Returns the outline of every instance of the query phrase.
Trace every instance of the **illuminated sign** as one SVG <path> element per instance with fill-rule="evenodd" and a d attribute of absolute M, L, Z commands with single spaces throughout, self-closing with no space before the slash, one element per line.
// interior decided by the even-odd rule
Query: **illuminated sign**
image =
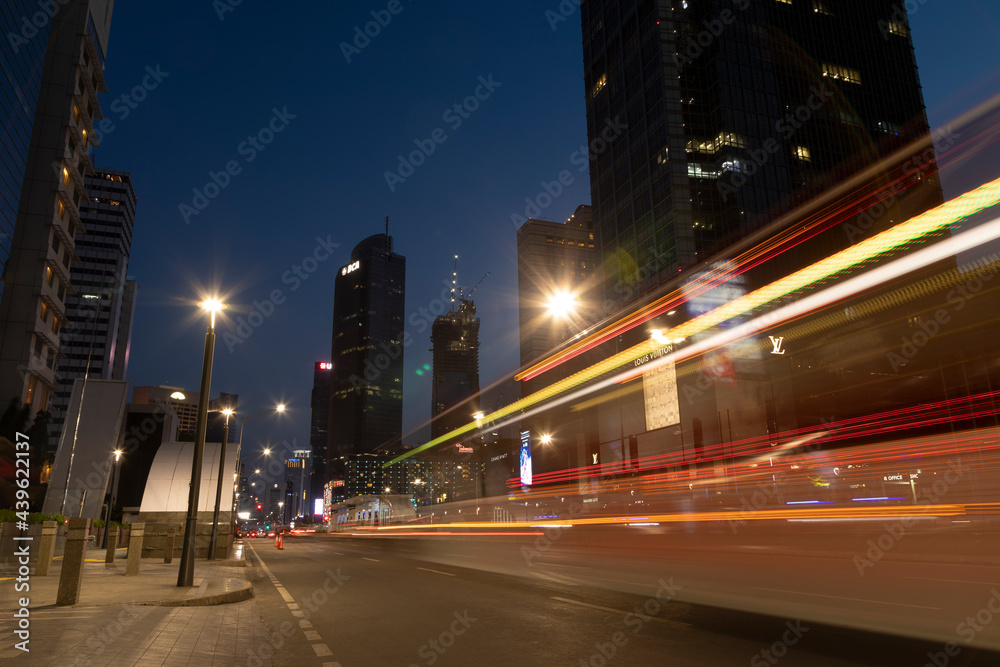
<path fill-rule="evenodd" d="M 314 499 L 314 508 L 313 515 L 320 515 L 324 514 L 324 503 L 323 499 Z"/>
<path fill-rule="evenodd" d="M 342 268 L 342 275 L 346 275 L 356 270 L 360 267 L 360 261 L 355 261 Z"/>
<path fill-rule="evenodd" d="M 469 446 L 464 446 L 460 444 L 456 444 L 459 453 L 473 453 L 474 451 L 473 447 Z"/>
<path fill-rule="evenodd" d="M 332 370 L 332 363 L 330 362 L 318 362 L 316 367 L 320 370 Z"/>
<path fill-rule="evenodd" d="M 330 484 L 331 487 L 341 487 L 345 485 L 345 481 L 343 480 L 333 480 Z"/>
<path fill-rule="evenodd" d="M 783 348 L 783 343 L 784 337 L 768 336 L 771 342 L 773 347 L 771 354 L 782 355 L 786 354 Z"/>
<path fill-rule="evenodd" d="M 530 431 L 526 430 L 521 432 L 520 459 L 520 479 L 522 486 L 530 486 L 532 482 L 532 470 L 530 446 Z"/>

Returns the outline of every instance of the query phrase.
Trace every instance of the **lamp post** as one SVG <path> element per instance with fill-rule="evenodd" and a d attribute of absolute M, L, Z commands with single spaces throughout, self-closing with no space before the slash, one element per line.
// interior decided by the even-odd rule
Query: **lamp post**
<path fill-rule="evenodd" d="M 262 411 L 248 416 L 241 419 L 236 458 L 237 464 L 236 472 L 234 474 L 234 487 L 233 506 L 231 524 L 234 525 L 237 511 L 238 511 L 237 500 L 238 476 L 241 465 L 240 460 L 242 442 L 243 428 L 248 420 L 257 417 L 273 413 L 284 413 L 286 406 L 282 403 L 271 409 Z M 227 428 L 228 426 L 228 417 L 227 419 Z M 259 474 L 259 468 L 256 472 Z"/>
<path fill-rule="evenodd" d="M 217 482 L 217 490 L 214 509 L 212 531 L 209 546 L 208 560 L 215 560 L 218 535 L 220 509 L 223 484 L 223 477 L 225 470 L 225 461 L 229 430 L 229 418 L 233 413 L 233 409 L 227 408 L 222 410 L 222 413 L 225 417 L 219 464 L 219 468 Z"/>
<path fill-rule="evenodd" d="M 107 546 L 108 533 L 110 529 L 110 525 L 114 506 L 116 499 L 118 481 L 120 473 L 120 462 L 122 451 L 117 449 L 114 451 L 115 461 L 112 473 L 111 494 L 106 517 L 104 534 L 102 548 Z"/>
<path fill-rule="evenodd" d="M 215 299 L 209 299 L 199 305 L 210 313 L 210 324 L 206 333 L 201 384 L 201 392 L 199 398 L 189 497 L 177 587 L 191 587 L 193 583 L 197 517 L 207 423 L 207 416 L 215 338 L 215 314 L 224 308 L 224 304 Z"/>

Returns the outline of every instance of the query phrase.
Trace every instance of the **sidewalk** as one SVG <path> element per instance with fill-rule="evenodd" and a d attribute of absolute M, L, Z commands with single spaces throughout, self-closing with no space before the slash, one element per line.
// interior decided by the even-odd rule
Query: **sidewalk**
<path fill-rule="evenodd" d="M 31 665 L 270 665 L 266 630 L 253 597 L 253 579 L 259 576 L 257 568 L 247 567 L 242 545 L 238 542 L 232 559 L 211 562 L 199 559 L 195 561 L 193 587 L 178 588 L 179 558 L 167 565 L 160 560 L 142 560 L 138 576 L 125 577 L 125 549 L 119 550 L 114 564 L 104 564 L 104 550 L 87 550 L 80 596 L 76 606 L 55 605 L 61 560 L 54 560 L 48 577 L 30 576 L 28 592 L 15 592 L 13 580 L 0 581 L 0 607 L 4 612 L 0 620 L 0 663 Z M 29 598 L 29 654 L 13 646 L 21 640 L 14 634 L 18 622 L 8 610 L 17 609 L 20 596 Z"/>

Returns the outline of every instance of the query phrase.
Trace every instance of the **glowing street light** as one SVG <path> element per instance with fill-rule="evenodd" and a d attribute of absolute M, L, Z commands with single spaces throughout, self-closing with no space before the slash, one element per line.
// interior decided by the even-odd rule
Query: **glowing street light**
<path fill-rule="evenodd" d="M 560 290 L 549 296 L 547 305 L 549 314 L 555 317 L 565 317 L 575 312 L 577 305 L 577 300 L 575 295 L 567 290 Z"/>
<path fill-rule="evenodd" d="M 202 302 L 200 306 L 210 313 L 210 323 L 206 333 L 204 356 L 196 426 L 196 433 L 188 505 L 178 579 L 178 587 L 193 587 L 193 582 L 197 517 L 207 423 L 208 402 L 210 391 L 215 338 L 215 325 L 216 313 L 222 310 L 226 305 L 213 297 Z"/>
<path fill-rule="evenodd" d="M 544 434 L 540 436 L 540 440 L 541 444 L 545 444 L 546 445 L 551 443 L 552 439 L 551 435 L 547 434 Z"/>

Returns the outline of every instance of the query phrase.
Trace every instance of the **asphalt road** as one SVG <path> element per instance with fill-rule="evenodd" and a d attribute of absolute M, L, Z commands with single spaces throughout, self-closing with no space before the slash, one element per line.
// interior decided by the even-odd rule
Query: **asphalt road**
<path fill-rule="evenodd" d="M 996 568 L 933 571 L 927 581 L 911 577 L 928 574 L 924 565 L 883 561 L 877 576 L 860 577 L 845 570 L 841 559 L 815 559 L 769 553 L 753 554 L 754 540 L 741 539 L 751 548 L 739 553 L 675 551 L 669 554 L 563 545 L 526 560 L 521 543 L 502 538 L 492 541 L 443 538 L 368 539 L 314 534 L 289 538 L 280 552 L 267 540 L 253 540 L 252 557 L 260 566 L 255 588 L 263 619 L 272 632 L 273 659 L 277 665 L 344 667 L 395 665 L 741 665 L 825 666 L 840 665 L 1000 665 L 1000 655 L 976 648 L 986 637 L 1000 634 L 1000 624 L 986 624 L 971 643 L 951 632 L 953 647 L 928 633 L 929 640 L 848 629 L 814 621 L 825 608 L 863 628 L 866 622 L 851 617 L 851 608 L 877 616 L 884 623 L 911 624 L 911 619 L 942 619 L 937 625 L 954 628 L 969 602 L 990 590 Z M 739 608 L 741 599 L 757 600 L 771 615 L 704 605 L 716 595 L 719 604 Z M 938 598 L 952 602 L 924 604 Z M 960 600 L 952 593 L 963 586 Z"/>

